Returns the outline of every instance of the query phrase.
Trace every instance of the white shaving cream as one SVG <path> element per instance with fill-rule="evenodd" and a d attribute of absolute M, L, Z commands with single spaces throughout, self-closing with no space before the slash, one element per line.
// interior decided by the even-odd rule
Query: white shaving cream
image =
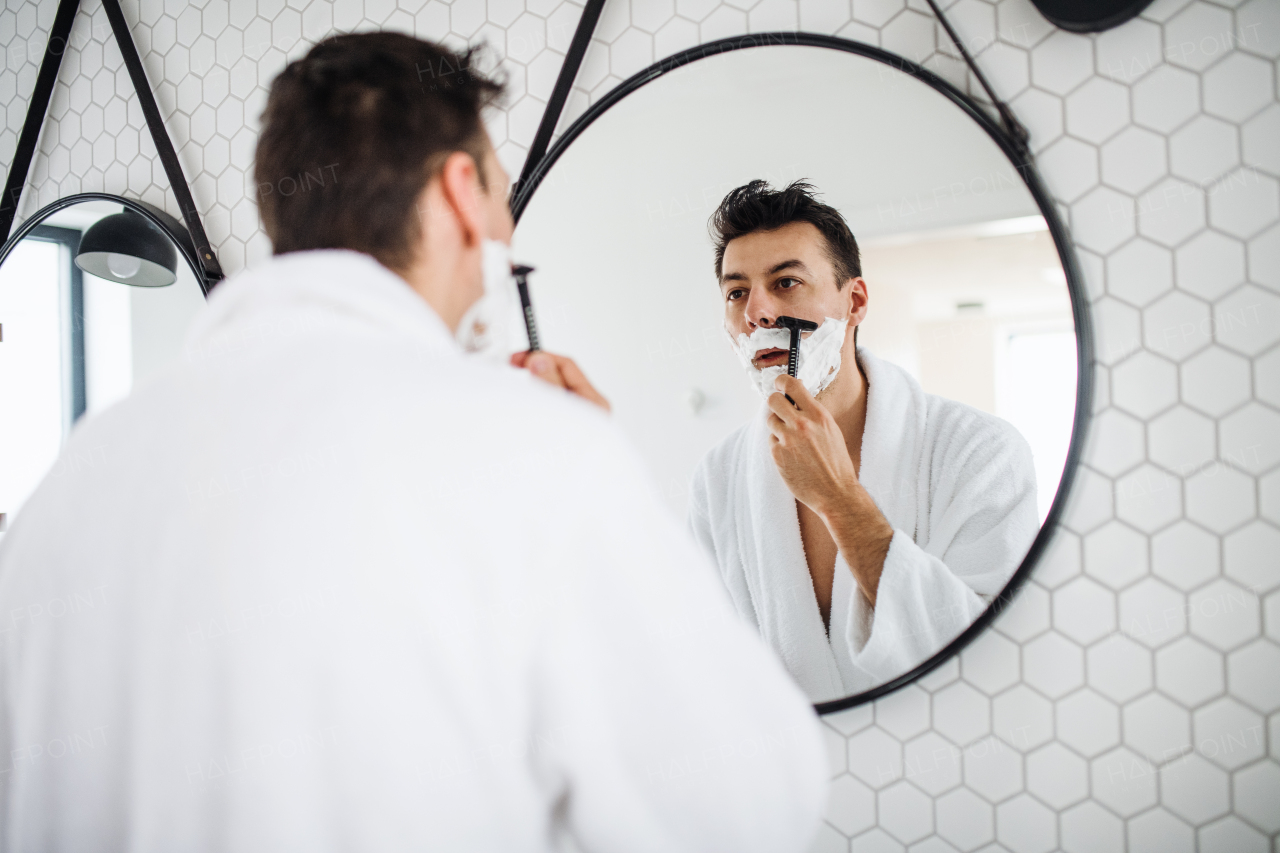
<path fill-rule="evenodd" d="M 522 325 L 523 314 L 512 270 L 509 247 L 500 241 L 487 239 L 482 242 L 482 269 L 483 295 L 469 307 L 460 320 L 455 337 L 465 352 L 497 364 L 505 364 L 511 353 L 524 349 L 527 338 Z"/>
<path fill-rule="evenodd" d="M 807 337 L 802 336 L 799 344 L 797 377 L 808 391 L 815 396 L 828 386 L 835 378 L 840 368 L 847 321 L 828 317 L 820 326 Z M 746 369 L 751 383 L 762 396 L 767 398 L 776 391 L 774 384 L 776 377 L 787 372 L 786 364 L 759 369 L 754 366 L 753 359 L 759 351 L 776 348 L 789 351 L 791 333 L 789 329 L 759 327 L 751 335 L 739 334 L 736 340 L 725 330 L 735 351 Z"/>

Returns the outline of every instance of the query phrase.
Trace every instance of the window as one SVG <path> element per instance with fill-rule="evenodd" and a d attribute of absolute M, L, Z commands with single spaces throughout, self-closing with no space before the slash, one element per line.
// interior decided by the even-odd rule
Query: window
<path fill-rule="evenodd" d="M 1051 325 L 1005 328 L 997 354 L 997 379 L 996 414 L 1013 424 L 1031 445 L 1037 481 L 1037 500 L 1041 524 L 1047 515 L 1061 478 L 1069 446 L 1076 399 L 1077 365 L 1076 339 L 1072 328 Z"/>
<path fill-rule="evenodd" d="M 69 428 L 85 409 L 82 286 L 80 271 L 71 261 L 81 233 L 72 229 L 39 226 L 15 247 L 0 269 L 0 509 L 10 521 L 56 459 Z"/>

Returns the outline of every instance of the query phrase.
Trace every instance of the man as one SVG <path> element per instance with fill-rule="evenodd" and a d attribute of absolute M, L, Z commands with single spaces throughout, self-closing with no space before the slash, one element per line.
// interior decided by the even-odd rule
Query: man
<path fill-rule="evenodd" d="M 973 621 L 1007 582 L 1038 532 L 1034 472 L 1027 442 L 1008 423 L 964 405 L 928 394 L 905 372 L 856 346 L 857 327 L 868 315 L 868 294 L 855 239 L 837 210 L 817 200 L 811 186 L 799 181 L 778 192 L 761 180 L 730 191 L 711 219 L 726 330 L 766 403 L 759 415 L 707 454 L 693 476 L 689 526 L 714 558 L 738 611 L 760 631 L 810 697 L 819 702 L 855 694 L 906 672 L 932 655 Z M 788 331 L 780 327 L 779 317 L 797 318 L 818 325 L 801 343 L 798 377 L 786 375 Z"/>
<path fill-rule="evenodd" d="M 65 453 L 103 461 L 45 480 L 17 518 L 0 549 L 0 613 L 5 621 L 0 683 L 0 842 L 6 850 L 101 849 L 214 851 L 341 850 L 542 851 L 570 847 L 623 851 L 803 851 L 819 821 L 826 773 L 815 715 L 773 656 L 736 618 L 703 555 L 662 507 L 647 476 L 571 360 L 545 355 L 518 360 L 549 380 L 464 354 L 456 342 L 498 315 L 471 311 L 509 283 L 507 184 L 479 117 L 500 88 L 471 69 L 470 57 L 395 33 L 330 37 L 283 71 L 271 88 L 256 158 L 260 211 L 276 257 L 218 286 L 190 338 L 187 362 L 76 429 Z M 330 179 L 284 195 L 281 180 L 332 167 Z"/>

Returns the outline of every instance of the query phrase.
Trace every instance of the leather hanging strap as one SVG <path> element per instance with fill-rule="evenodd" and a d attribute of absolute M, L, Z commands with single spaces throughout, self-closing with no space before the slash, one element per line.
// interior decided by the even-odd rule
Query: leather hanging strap
<path fill-rule="evenodd" d="M 79 0 L 60 0 L 23 126 L 9 171 L 0 205 L 0 244 L 8 238 L 18 207 L 62 60 L 67 48 L 70 31 L 79 6 Z"/>
<path fill-rule="evenodd" d="M 520 177 L 512 187 L 510 197 L 513 202 L 546 153 L 553 135 L 603 8 L 605 0 L 587 0 L 556 82 L 527 155 Z"/>
<path fill-rule="evenodd" d="M 163 165 L 187 227 L 195 246 L 197 258 L 203 268 L 204 280 L 202 287 L 206 292 L 218 281 L 225 277 L 204 229 L 188 185 L 165 127 L 134 42 L 125 20 L 118 0 L 101 0 L 139 100 L 157 152 Z"/>
<path fill-rule="evenodd" d="M 1030 135 L 1028 130 L 1016 117 L 1008 106 L 996 94 L 951 25 L 934 0 L 926 0 L 965 62 L 987 94 L 992 104 L 999 115 L 1002 126 L 1011 139 L 1016 143 L 1025 157 L 1030 158 L 1029 139 Z"/>

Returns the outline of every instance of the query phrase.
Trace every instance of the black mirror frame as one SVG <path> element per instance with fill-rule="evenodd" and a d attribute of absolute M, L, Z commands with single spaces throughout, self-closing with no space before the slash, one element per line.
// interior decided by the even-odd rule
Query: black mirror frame
<path fill-rule="evenodd" d="M 982 127 L 1014 165 L 1044 217 L 1066 274 L 1077 340 L 1077 396 L 1072 434 L 1059 486 L 1048 515 L 1024 559 L 1003 590 L 973 623 L 936 654 L 907 673 L 862 693 L 814 705 L 818 714 L 832 713 L 871 702 L 913 682 L 949 660 L 982 633 L 1011 602 L 1049 546 L 1062 517 L 1073 486 L 1093 408 L 1094 336 L 1085 287 L 1070 235 L 1040 177 L 1032 154 L 1024 142 L 991 117 L 978 102 L 921 65 L 879 48 L 832 36 L 802 32 L 771 32 L 719 40 L 682 51 L 635 74 L 610 91 L 573 122 L 522 179 L 510 206 L 517 225 L 533 194 L 562 154 L 597 118 L 628 95 L 665 74 L 699 60 L 737 50 L 778 46 L 807 46 L 839 50 L 875 60 L 919 80 L 941 93 Z"/>
<path fill-rule="evenodd" d="M 42 224 L 47 217 L 58 211 L 86 201 L 102 201 L 120 205 L 140 214 L 157 227 L 173 242 L 182 258 L 187 264 L 206 298 L 215 281 L 210 281 L 199 261 L 195 245 L 188 231 L 177 219 L 158 207 L 143 201 L 105 193 L 89 192 L 64 197 L 42 208 L 26 219 L 0 248 L 0 266 L 5 261 L 18 242 Z"/>

